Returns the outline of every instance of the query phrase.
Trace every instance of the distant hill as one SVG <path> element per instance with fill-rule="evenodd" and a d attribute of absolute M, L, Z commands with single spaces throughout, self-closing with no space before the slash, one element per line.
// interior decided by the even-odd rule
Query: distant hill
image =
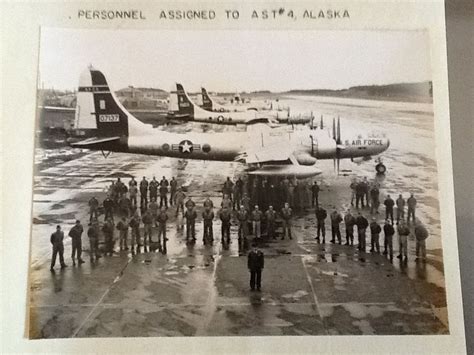
<path fill-rule="evenodd" d="M 385 85 L 356 86 L 340 90 L 315 89 L 305 90 L 290 90 L 282 94 L 299 95 L 324 96 L 349 97 L 356 98 L 373 99 L 397 101 L 424 102 L 432 102 L 432 81 L 427 82 L 413 83 L 401 83 Z"/>

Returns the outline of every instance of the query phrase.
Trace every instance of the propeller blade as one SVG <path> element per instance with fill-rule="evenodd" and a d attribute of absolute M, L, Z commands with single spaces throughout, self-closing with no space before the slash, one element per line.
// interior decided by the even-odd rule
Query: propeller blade
<path fill-rule="evenodd" d="M 321 115 L 320 124 L 320 128 L 323 129 L 324 128 L 323 121 L 323 115 Z"/>
<path fill-rule="evenodd" d="M 341 132 L 340 121 L 340 117 L 338 117 L 337 124 L 337 138 L 336 142 L 338 145 L 341 144 Z"/>
<path fill-rule="evenodd" d="M 333 159 L 333 164 L 334 170 L 336 173 L 336 159 Z"/>
<path fill-rule="evenodd" d="M 340 167 L 340 160 L 338 157 L 337 162 L 337 175 L 339 175 Z"/>
<path fill-rule="evenodd" d="M 333 120 L 333 139 L 336 140 L 336 122 L 334 117 Z"/>

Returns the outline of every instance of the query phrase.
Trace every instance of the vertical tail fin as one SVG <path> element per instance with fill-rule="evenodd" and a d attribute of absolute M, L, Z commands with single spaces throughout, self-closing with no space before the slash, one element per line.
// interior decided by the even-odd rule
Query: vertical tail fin
<path fill-rule="evenodd" d="M 130 130 L 144 125 L 134 117 L 123 107 L 110 88 L 103 73 L 90 66 L 87 70 L 82 73 L 80 77 L 77 95 L 76 112 L 74 128 L 80 130 L 95 130 L 94 135 L 100 137 L 125 137 L 129 136 Z"/>
<path fill-rule="evenodd" d="M 201 88 L 202 94 L 202 105 L 201 107 L 205 110 L 209 111 L 213 111 L 214 106 L 212 100 L 209 96 L 206 89 L 203 87 Z"/>
<path fill-rule="evenodd" d="M 176 90 L 172 90 L 170 93 L 169 108 L 169 114 L 172 115 L 187 116 L 192 117 L 194 113 L 194 105 L 188 96 L 184 89 L 182 85 L 176 82 Z"/>

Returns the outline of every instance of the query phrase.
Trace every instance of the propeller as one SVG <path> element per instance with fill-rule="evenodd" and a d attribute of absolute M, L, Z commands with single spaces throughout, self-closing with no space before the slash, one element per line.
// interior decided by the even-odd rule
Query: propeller
<path fill-rule="evenodd" d="M 323 119 L 323 115 L 321 115 L 320 122 L 320 128 L 321 130 L 324 129 Z"/>
<path fill-rule="evenodd" d="M 340 117 L 337 118 L 337 124 L 336 125 L 336 120 L 334 117 L 333 120 L 333 139 L 335 140 L 336 144 L 336 156 L 333 160 L 334 164 L 334 169 L 337 173 L 339 175 L 340 166 L 340 162 L 341 150 L 345 148 L 342 144 L 341 136 Z"/>
<path fill-rule="evenodd" d="M 314 128 L 314 118 L 313 111 L 311 111 L 310 114 L 310 129 L 313 130 Z"/>

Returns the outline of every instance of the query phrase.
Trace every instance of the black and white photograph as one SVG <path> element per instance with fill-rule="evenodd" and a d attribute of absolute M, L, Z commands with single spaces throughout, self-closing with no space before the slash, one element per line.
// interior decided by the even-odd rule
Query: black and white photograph
<path fill-rule="evenodd" d="M 440 185 L 435 127 L 432 64 L 429 32 L 425 30 L 261 30 L 215 31 L 197 30 L 79 29 L 44 26 L 40 29 L 28 300 L 27 335 L 30 339 L 63 338 L 150 337 L 392 335 L 449 335 L 449 327 L 443 246 L 457 236 L 442 233 Z"/>

